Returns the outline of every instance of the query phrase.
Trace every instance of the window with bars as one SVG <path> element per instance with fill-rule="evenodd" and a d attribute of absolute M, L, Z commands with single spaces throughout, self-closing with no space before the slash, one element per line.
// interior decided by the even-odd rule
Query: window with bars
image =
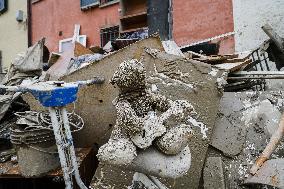
<path fill-rule="evenodd" d="M 104 47 L 109 41 L 113 41 L 117 38 L 119 37 L 119 26 L 115 26 L 113 27 L 105 28 L 100 30 L 101 46 L 102 47 Z"/>

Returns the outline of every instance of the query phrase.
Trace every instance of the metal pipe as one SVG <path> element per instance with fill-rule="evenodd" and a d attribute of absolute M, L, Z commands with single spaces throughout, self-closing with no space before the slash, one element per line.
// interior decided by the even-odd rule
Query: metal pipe
<path fill-rule="evenodd" d="M 284 79 L 284 76 L 273 76 L 269 77 L 261 76 L 257 77 L 254 76 L 250 77 L 229 77 L 226 79 L 231 80 L 235 80 L 250 79 Z"/>
<path fill-rule="evenodd" d="M 72 166 L 74 170 L 75 179 L 78 185 L 81 189 L 88 189 L 85 185 L 81 179 L 78 168 L 77 160 L 76 159 L 75 150 L 73 145 L 73 141 L 70 129 L 67 112 L 65 107 L 60 107 L 62 108 L 59 108 L 63 123 L 65 131 L 67 137 L 67 141 L 71 144 L 69 146 L 72 165 Z"/>
<path fill-rule="evenodd" d="M 262 55 L 264 59 L 267 69 L 267 71 L 270 71 L 269 64 L 268 66 L 267 56 L 266 58 L 265 53 L 262 54 Z"/>
<path fill-rule="evenodd" d="M 237 71 L 239 72 L 230 73 L 233 75 L 277 75 L 284 76 L 284 71 Z"/>
<path fill-rule="evenodd" d="M 260 64 L 259 64 L 262 71 L 264 71 L 262 64 L 261 59 L 259 55 L 259 53 L 260 52 L 256 51 L 256 54 L 258 58 L 259 61 L 260 59 Z"/>
<path fill-rule="evenodd" d="M 63 172 L 63 175 L 65 183 L 65 188 L 68 189 L 72 189 L 73 187 L 72 177 L 69 172 L 68 166 L 65 155 L 64 148 L 64 142 L 62 139 L 62 137 L 60 131 L 60 126 L 57 117 L 56 113 L 56 109 L 53 107 L 49 107 L 49 111 L 53 128 L 54 134 L 55 137 L 58 150 L 60 161 Z"/>

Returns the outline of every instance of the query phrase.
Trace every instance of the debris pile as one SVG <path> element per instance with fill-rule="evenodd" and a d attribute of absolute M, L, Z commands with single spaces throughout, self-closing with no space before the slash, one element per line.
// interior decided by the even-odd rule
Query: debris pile
<path fill-rule="evenodd" d="M 14 173 L 26 177 L 65 177 L 58 181 L 72 187 L 72 175 L 77 161 L 72 154 L 73 142 L 66 128 L 71 126 L 74 143 L 79 161 L 79 171 L 74 174 L 79 187 L 102 188 L 222 188 L 247 189 L 253 187 L 264 188 L 268 186 L 283 188 L 284 179 L 283 166 L 283 144 L 281 140 L 283 133 L 283 95 L 281 90 L 269 91 L 275 79 L 284 79 L 282 71 L 283 39 L 274 33 L 272 28 L 267 25 L 262 28 L 272 38 L 253 51 L 227 55 L 207 55 L 190 51 L 184 52 L 172 41 L 161 41 L 157 35 L 146 37 L 147 30 L 123 36 L 107 45 L 104 49 L 93 48 L 89 49 L 75 42 L 61 54 L 52 52 L 47 61 L 44 57 L 44 38 L 24 53 L 16 58 L 1 86 L 1 112 L 0 173 L 6 177 Z M 44 106 L 31 94 L 22 90 L 32 85 L 41 89 L 35 96 L 45 97 L 43 101 L 54 99 L 64 104 L 58 106 Z M 62 161 L 62 154 L 58 155 L 56 146 L 61 146 L 67 158 L 66 167 Z M 62 91 L 55 94 L 49 89 L 61 90 L 73 88 L 65 99 Z M 56 136 L 66 134 L 61 144 Z M 78 90 L 78 86 L 83 83 L 87 85 Z M 105 81 L 98 79 L 93 76 L 102 76 Z M 58 160 L 61 160 L 62 171 Z M 64 109 L 65 104 L 69 113 Z"/>

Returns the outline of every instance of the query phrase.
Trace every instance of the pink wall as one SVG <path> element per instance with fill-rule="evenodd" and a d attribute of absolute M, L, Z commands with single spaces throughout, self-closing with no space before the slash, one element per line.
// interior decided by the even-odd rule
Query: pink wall
<path fill-rule="evenodd" d="M 173 33 L 174 39 L 178 45 L 185 45 L 205 39 L 226 33 L 234 31 L 233 10 L 232 0 L 173 0 Z M 234 53 L 234 37 L 229 37 L 222 40 L 220 51 L 222 53 Z"/>
<path fill-rule="evenodd" d="M 119 12 L 118 14 L 119 3 L 102 8 L 96 7 L 85 11 L 81 11 L 80 6 L 80 0 L 42 0 L 32 5 L 32 42 L 33 44 L 42 37 L 46 37 L 46 44 L 50 51 L 58 52 L 58 44 L 59 40 L 72 37 L 73 36 L 74 26 L 76 24 L 80 24 L 81 26 L 80 34 L 87 35 L 87 46 L 100 45 L 100 28 L 108 26 L 113 26 L 119 24 Z M 63 35 L 59 36 L 59 31 L 62 31 Z"/>
<path fill-rule="evenodd" d="M 87 46 L 100 45 L 100 28 L 108 26 L 119 25 L 119 15 L 118 11 L 119 7 L 119 3 L 102 8 L 96 7 L 85 11 L 81 11 L 80 6 L 80 0 L 42 0 L 32 5 L 32 43 L 34 43 L 42 37 L 47 37 L 47 47 L 52 51 L 58 51 L 58 44 L 59 40 L 72 37 L 75 24 L 81 24 L 81 30 L 80 34 L 87 35 Z M 218 35 L 234 31 L 232 0 L 173 0 L 173 36 L 178 45 L 186 45 L 191 43 Z M 220 51 L 222 53 L 234 53 L 234 37 L 229 37 L 222 40 Z M 59 31 L 63 31 L 63 35 L 59 36 Z"/>

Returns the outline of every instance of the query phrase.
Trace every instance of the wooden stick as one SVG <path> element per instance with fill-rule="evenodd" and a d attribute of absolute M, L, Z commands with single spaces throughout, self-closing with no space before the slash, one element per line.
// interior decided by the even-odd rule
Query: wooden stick
<path fill-rule="evenodd" d="M 257 159 L 255 163 L 252 167 L 250 171 L 250 172 L 252 175 L 256 174 L 256 173 L 260 167 L 264 164 L 265 161 L 269 159 L 271 155 L 274 151 L 280 142 L 282 137 L 283 137 L 284 133 L 284 113 L 283 113 L 280 121 L 278 129 L 275 132 L 272 136 L 269 142 L 259 158 Z"/>

